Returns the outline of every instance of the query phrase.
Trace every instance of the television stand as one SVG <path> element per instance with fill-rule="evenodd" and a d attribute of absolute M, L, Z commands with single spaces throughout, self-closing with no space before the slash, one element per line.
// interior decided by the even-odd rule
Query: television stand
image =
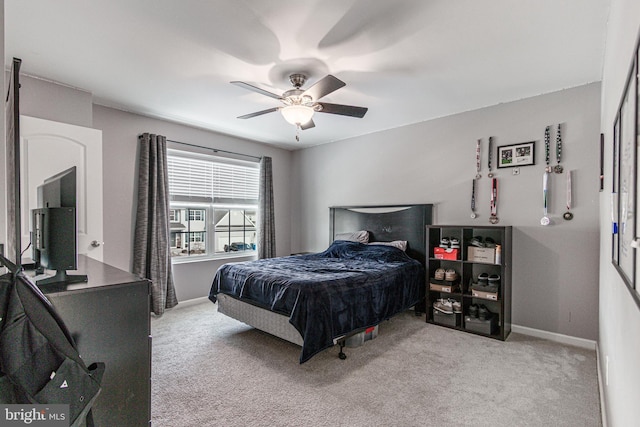
<path fill-rule="evenodd" d="M 71 275 L 67 274 L 66 270 L 56 270 L 56 274 L 51 277 L 38 280 L 36 283 L 38 286 L 52 284 L 64 284 L 87 283 L 88 279 L 87 275 Z"/>

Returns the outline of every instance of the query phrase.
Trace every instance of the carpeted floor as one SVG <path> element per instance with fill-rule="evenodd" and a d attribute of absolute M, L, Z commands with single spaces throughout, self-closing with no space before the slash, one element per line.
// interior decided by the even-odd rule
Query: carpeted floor
<path fill-rule="evenodd" d="M 343 361 L 337 358 L 338 348 L 334 347 L 315 356 L 305 364 L 298 364 L 300 347 L 258 331 L 217 312 L 217 305 L 206 302 L 168 311 L 161 317 L 152 319 L 153 346 L 152 375 L 152 422 L 154 427 L 223 426 L 550 426 L 601 426 L 595 352 L 513 333 L 507 341 L 503 342 L 427 324 L 410 311 L 380 324 L 378 337 L 357 348 L 345 348 L 348 358 Z"/>

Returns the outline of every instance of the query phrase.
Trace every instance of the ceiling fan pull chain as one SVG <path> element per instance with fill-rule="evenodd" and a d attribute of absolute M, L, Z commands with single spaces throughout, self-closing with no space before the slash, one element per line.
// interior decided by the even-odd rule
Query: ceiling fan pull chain
<path fill-rule="evenodd" d="M 295 138 L 298 143 L 300 141 L 299 134 L 300 129 L 300 125 L 296 125 L 296 134 Z"/>

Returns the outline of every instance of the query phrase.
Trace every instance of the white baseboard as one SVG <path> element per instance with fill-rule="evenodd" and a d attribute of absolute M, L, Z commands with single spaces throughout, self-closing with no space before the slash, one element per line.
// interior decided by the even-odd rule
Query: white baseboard
<path fill-rule="evenodd" d="M 608 427 L 604 390 L 604 379 L 601 368 L 600 361 L 600 355 L 599 346 L 596 346 L 596 357 L 597 369 L 599 392 L 600 401 L 601 417 L 601 422 L 603 427 Z"/>
<path fill-rule="evenodd" d="M 205 297 L 200 297 L 186 300 L 182 301 L 179 301 L 178 305 L 173 308 L 175 311 L 175 309 L 186 308 L 195 305 L 200 304 L 206 301 L 209 301 L 208 296 L 203 296 Z"/>
<path fill-rule="evenodd" d="M 592 350 L 596 350 L 596 341 L 561 334 L 512 324 L 512 332 L 518 333 L 548 340 Z"/>

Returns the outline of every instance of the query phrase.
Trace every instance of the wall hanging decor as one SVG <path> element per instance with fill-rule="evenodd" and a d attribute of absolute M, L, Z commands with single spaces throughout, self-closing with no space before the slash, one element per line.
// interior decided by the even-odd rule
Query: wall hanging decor
<path fill-rule="evenodd" d="M 535 164 L 535 141 L 528 142 L 511 145 L 500 146 L 497 150 L 498 168 L 515 167 L 526 166 Z"/>
<path fill-rule="evenodd" d="M 551 127 L 548 125 L 545 129 L 544 141 L 545 143 L 545 161 L 546 165 L 545 170 L 546 173 L 551 173 L 553 169 L 550 165 L 550 131 Z"/>
<path fill-rule="evenodd" d="M 567 211 L 563 215 L 564 220 L 573 220 L 573 213 L 571 212 L 572 202 L 572 171 L 568 169 L 566 177 L 566 203 Z"/>
<path fill-rule="evenodd" d="M 632 286 L 635 282 L 634 270 L 635 266 L 635 248 L 630 245 L 635 238 L 635 160 L 636 148 L 634 126 L 635 122 L 633 118 L 635 114 L 635 77 L 629 82 L 620 110 L 621 121 L 619 147 L 619 183 L 618 198 L 619 220 L 619 257 L 618 264 L 621 274 Z M 631 74 L 635 75 L 635 66 Z"/>
<path fill-rule="evenodd" d="M 599 186 L 599 190 L 601 193 L 604 189 L 604 139 L 604 135 L 602 132 L 600 135 L 600 167 Z"/>
<path fill-rule="evenodd" d="M 563 151 L 562 143 L 561 128 L 561 124 L 557 125 L 556 148 L 556 158 L 557 164 L 554 168 L 554 173 L 559 174 L 563 172 L 563 167 L 561 166 L 562 156 L 562 149 Z"/>
<path fill-rule="evenodd" d="M 488 177 L 493 179 L 494 175 L 492 171 L 492 166 L 493 146 L 493 137 L 489 137 L 488 142 L 488 172 L 489 170 Z"/>
<path fill-rule="evenodd" d="M 490 208 L 490 216 L 489 220 L 491 224 L 496 224 L 500 221 L 497 215 L 498 195 L 498 183 L 497 178 L 491 178 L 491 185 Z"/>
<path fill-rule="evenodd" d="M 618 182 L 618 176 L 619 164 L 618 151 L 620 132 L 620 119 L 618 114 L 614 123 L 613 130 L 613 164 L 612 181 L 611 208 L 611 220 L 612 224 L 611 228 L 612 234 L 612 256 L 613 264 L 617 266 L 619 257 L 618 252 Z"/>
<path fill-rule="evenodd" d="M 547 226 L 551 224 L 551 221 L 548 215 L 548 186 L 549 172 L 545 171 L 543 177 L 543 216 L 540 221 L 541 226 Z"/>
<path fill-rule="evenodd" d="M 475 178 L 479 180 L 482 176 L 480 172 L 481 172 L 481 139 L 477 139 L 476 150 L 476 174 Z"/>
<path fill-rule="evenodd" d="M 474 219 L 478 216 L 475 210 L 476 192 L 476 179 L 473 179 L 472 183 L 471 202 L 471 218 Z"/>
<path fill-rule="evenodd" d="M 640 140 L 638 132 L 639 121 L 638 100 L 640 94 L 638 84 L 638 58 L 640 54 L 640 38 L 636 43 L 632 61 L 613 127 L 613 178 L 611 206 L 612 212 L 612 262 L 633 296 L 636 303 L 640 308 L 640 286 L 636 285 L 640 261 L 638 254 L 640 246 L 640 240 L 637 236 L 637 192 L 638 186 L 637 145 Z"/>

